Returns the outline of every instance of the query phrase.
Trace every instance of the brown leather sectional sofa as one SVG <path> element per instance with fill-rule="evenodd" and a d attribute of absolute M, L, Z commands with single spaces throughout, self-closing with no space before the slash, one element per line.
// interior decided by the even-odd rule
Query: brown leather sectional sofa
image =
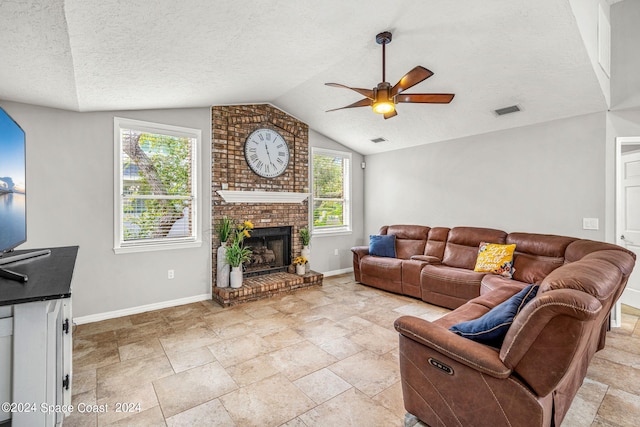
<path fill-rule="evenodd" d="M 395 326 L 400 335 L 400 363 L 405 409 L 430 426 L 559 426 L 584 378 L 589 364 L 595 352 L 603 348 L 610 311 L 622 292 L 635 263 L 635 254 L 621 247 L 607 243 L 561 236 L 529 233 L 508 233 L 496 229 L 468 227 L 442 228 L 413 225 L 382 226 L 380 234 L 395 234 L 396 259 L 368 255 L 368 247 L 352 247 L 355 279 L 361 283 L 389 291 L 414 297 L 454 310 L 433 323 L 410 315 L 396 319 Z M 480 317 L 531 283 L 539 284 L 537 294 L 515 317 L 499 349 L 457 335 L 448 329 L 453 325 Z M 495 274 L 473 272 L 480 242 L 516 244 L 513 262 L 515 270 L 511 279 Z"/>

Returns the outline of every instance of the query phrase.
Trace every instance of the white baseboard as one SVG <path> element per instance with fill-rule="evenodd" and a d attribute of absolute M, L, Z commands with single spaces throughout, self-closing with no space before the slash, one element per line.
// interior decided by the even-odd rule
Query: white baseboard
<path fill-rule="evenodd" d="M 640 309 L 640 291 L 626 287 L 620 299 L 621 303 L 628 305 L 632 307 Z"/>
<path fill-rule="evenodd" d="M 328 277 L 343 274 L 353 272 L 353 267 L 349 267 L 351 268 L 347 268 L 338 270 L 334 270 L 326 272 L 323 272 L 324 277 Z"/>
<path fill-rule="evenodd" d="M 188 304 L 206 300 L 212 300 L 212 294 L 202 294 L 189 297 L 156 303 L 124 309 L 73 318 L 73 322 L 77 325 L 89 323 L 116 318 L 165 308 Z"/>

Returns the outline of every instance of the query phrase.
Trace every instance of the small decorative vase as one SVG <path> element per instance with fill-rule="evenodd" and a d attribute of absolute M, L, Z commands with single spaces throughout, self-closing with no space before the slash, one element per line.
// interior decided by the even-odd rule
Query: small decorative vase
<path fill-rule="evenodd" d="M 308 273 L 310 272 L 310 249 L 308 245 L 305 246 L 304 245 L 301 251 L 301 256 L 305 257 L 307 259 L 307 263 L 303 265 L 305 265 L 305 272 Z"/>
<path fill-rule="evenodd" d="M 227 244 L 226 242 L 223 242 L 217 250 L 216 285 L 218 287 L 224 288 L 229 286 L 229 281 L 230 267 L 226 260 Z"/>
<path fill-rule="evenodd" d="M 296 274 L 302 276 L 305 274 L 306 270 L 305 266 L 309 265 L 308 264 L 308 263 L 306 264 L 297 264 L 296 267 Z"/>
<path fill-rule="evenodd" d="M 233 288 L 238 288 L 242 287 L 243 281 L 243 275 L 242 266 L 237 266 L 239 267 L 233 267 L 231 268 L 230 277 L 230 286 Z"/>

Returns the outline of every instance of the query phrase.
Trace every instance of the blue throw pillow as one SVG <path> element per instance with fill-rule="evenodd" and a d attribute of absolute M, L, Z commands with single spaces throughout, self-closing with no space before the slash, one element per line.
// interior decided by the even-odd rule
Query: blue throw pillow
<path fill-rule="evenodd" d="M 496 306 L 479 318 L 469 321 L 459 323 L 448 328 L 453 332 L 466 338 L 498 348 L 501 347 L 507 332 L 515 317 L 528 302 L 535 297 L 538 289 L 538 285 L 530 284 L 512 297 Z"/>
<path fill-rule="evenodd" d="M 384 257 L 389 257 L 396 258 L 395 243 L 396 235 L 370 235 L 369 255 Z"/>

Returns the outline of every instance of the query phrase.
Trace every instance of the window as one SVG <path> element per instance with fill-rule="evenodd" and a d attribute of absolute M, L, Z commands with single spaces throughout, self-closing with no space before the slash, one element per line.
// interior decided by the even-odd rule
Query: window
<path fill-rule="evenodd" d="M 351 232 L 350 172 L 351 153 L 330 150 L 312 147 L 312 182 L 313 230 L 315 234 L 342 232 Z"/>
<path fill-rule="evenodd" d="M 115 253 L 168 249 L 200 245 L 197 216 L 198 210 L 197 185 L 197 155 L 201 137 L 200 130 L 125 119 L 115 117 L 114 122 L 115 170 L 115 225 L 114 248 Z"/>

